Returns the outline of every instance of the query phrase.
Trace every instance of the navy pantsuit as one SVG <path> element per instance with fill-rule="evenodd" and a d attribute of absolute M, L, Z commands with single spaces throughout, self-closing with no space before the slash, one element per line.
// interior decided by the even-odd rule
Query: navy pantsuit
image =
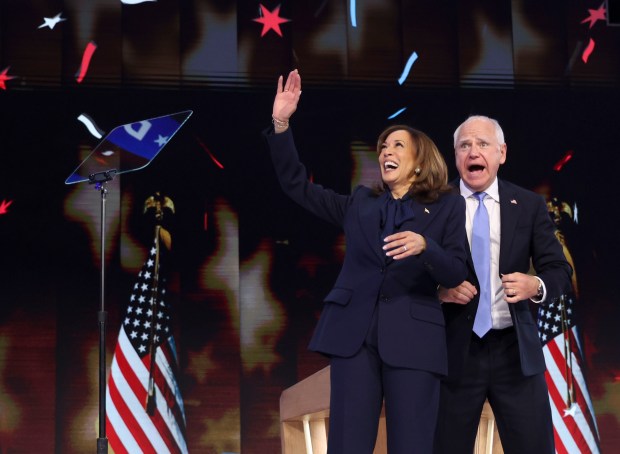
<path fill-rule="evenodd" d="M 513 327 L 499 332 L 493 332 L 481 339 L 471 332 L 479 300 L 476 296 L 468 305 L 444 303 L 443 308 L 446 320 L 449 363 L 449 374 L 442 384 L 436 448 L 436 453 L 471 453 L 484 399 L 488 398 L 493 409 L 505 453 L 553 454 L 553 432 L 547 388 L 544 376 L 546 368 L 536 322 L 532 314 L 530 300 L 524 300 L 509 306 Z M 555 228 L 548 214 L 545 202 L 541 196 L 499 179 L 501 233 L 499 267 L 500 275 L 517 272 L 528 273 L 531 264 L 547 289 L 546 304 L 563 294 L 570 285 L 571 268 L 564 256 L 561 246 L 554 233 Z M 471 256 L 468 260 L 469 275 L 466 279 L 478 286 Z"/>
<path fill-rule="evenodd" d="M 383 398 L 387 414 L 388 448 L 390 453 L 431 453 L 438 402 L 439 377 L 447 373 L 447 355 L 443 313 L 436 294 L 437 285 L 455 286 L 466 278 L 465 202 L 458 194 L 445 194 L 432 204 L 408 200 L 413 215 L 400 226 L 399 231 L 414 231 L 424 236 L 427 244 L 425 251 L 418 255 L 399 260 L 388 259 L 381 247 L 381 208 L 385 198 L 369 188 L 359 185 L 348 195 L 341 195 L 309 181 L 304 166 L 300 163 L 290 128 L 282 134 L 265 133 L 276 172 L 283 189 L 292 199 L 317 216 L 344 229 L 346 241 L 346 253 L 340 273 L 333 287 L 324 300 L 324 307 L 309 346 L 311 350 L 328 355 L 331 359 L 332 390 L 328 447 L 330 454 L 372 453 Z"/>

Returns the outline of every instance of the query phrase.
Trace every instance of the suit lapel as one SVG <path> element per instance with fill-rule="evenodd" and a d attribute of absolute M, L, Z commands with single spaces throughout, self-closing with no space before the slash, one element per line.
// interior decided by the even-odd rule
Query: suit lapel
<path fill-rule="evenodd" d="M 499 180 L 500 209 L 501 227 L 500 253 L 499 264 L 499 273 L 504 274 L 511 272 L 507 269 L 515 231 L 521 210 L 520 202 L 516 194 L 507 189 L 501 180 Z"/>

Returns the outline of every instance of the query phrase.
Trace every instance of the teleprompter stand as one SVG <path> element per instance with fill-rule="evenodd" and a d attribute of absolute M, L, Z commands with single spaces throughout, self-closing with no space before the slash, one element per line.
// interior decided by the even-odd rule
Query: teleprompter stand
<path fill-rule="evenodd" d="M 67 179 L 64 184 L 87 182 L 95 187 L 101 194 L 100 213 L 100 251 L 101 255 L 100 270 L 100 293 L 98 314 L 99 352 L 99 429 L 97 443 L 97 454 L 108 454 L 108 440 L 106 434 L 106 337 L 107 312 L 105 306 L 105 259 L 106 251 L 105 238 L 107 183 L 120 174 L 145 168 L 177 132 L 193 112 L 190 110 L 122 125 L 113 129 Z"/>
<path fill-rule="evenodd" d="M 107 313 L 105 309 L 105 230 L 106 208 L 107 189 L 106 184 L 113 179 L 117 172 L 115 169 L 107 171 L 89 175 L 89 184 L 94 184 L 96 189 L 100 191 L 101 196 L 100 215 L 100 249 L 101 253 L 100 262 L 100 295 L 98 316 L 99 336 L 99 430 L 97 442 L 97 454 L 106 454 L 108 451 L 108 441 L 106 435 L 106 335 Z"/>

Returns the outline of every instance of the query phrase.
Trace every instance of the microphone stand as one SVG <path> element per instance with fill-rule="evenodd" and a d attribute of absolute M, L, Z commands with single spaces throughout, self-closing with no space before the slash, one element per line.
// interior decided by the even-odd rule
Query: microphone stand
<path fill-rule="evenodd" d="M 97 454 L 108 454 L 108 440 L 106 436 L 106 333 L 107 313 L 105 309 L 105 228 L 107 188 L 106 184 L 114 178 L 117 172 L 116 170 L 109 170 L 107 171 L 89 175 L 89 184 L 94 184 L 96 190 L 99 190 L 101 195 L 101 213 L 100 248 L 101 254 L 100 261 L 100 304 L 98 314 L 99 336 L 99 437 L 97 440 Z"/>

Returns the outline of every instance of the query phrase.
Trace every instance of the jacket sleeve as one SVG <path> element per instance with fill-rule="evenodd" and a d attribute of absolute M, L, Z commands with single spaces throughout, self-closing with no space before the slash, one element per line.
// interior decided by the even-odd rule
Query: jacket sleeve
<path fill-rule="evenodd" d="M 268 145 L 276 174 L 282 189 L 291 199 L 318 217 L 337 226 L 342 226 L 346 210 L 350 202 L 350 197 L 338 194 L 317 184 L 312 183 L 308 178 L 305 166 L 300 162 L 298 153 L 294 141 L 291 126 L 285 132 L 277 134 L 272 133 L 272 128 L 267 129 L 263 133 Z"/>
<path fill-rule="evenodd" d="M 462 283 L 467 278 L 467 239 L 465 227 L 465 200 L 459 195 L 444 195 L 445 203 L 449 203 L 450 211 L 446 219 L 441 240 L 437 241 L 429 237 L 425 237 L 427 245 L 425 251 L 419 257 L 435 280 L 443 287 L 452 288 Z"/>

